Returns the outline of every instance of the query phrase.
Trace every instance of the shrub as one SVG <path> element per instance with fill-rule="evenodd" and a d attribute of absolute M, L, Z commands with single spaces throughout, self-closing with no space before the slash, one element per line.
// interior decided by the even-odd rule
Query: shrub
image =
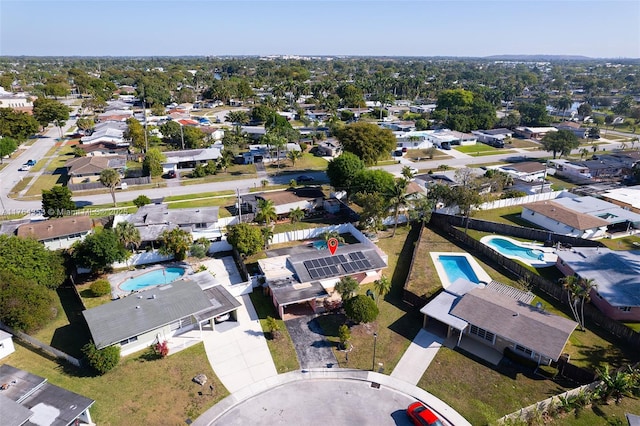
<path fill-rule="evenodd" d="M 33 281 L 16 275 L 9 271 L 2 271 L 0 274 L 0 320 L 7 325 L 21 331 L 28 332 L 36 330 L 49 323 L 55 316 L 56 312 L 52 292 L 45 287 L 37 284 Z"/>
<path fill-rule="evenodd" d="M 94 369 L 98 374 L 102 375 L 114 368 L 120 360 L 120 346 L 109 346 L 100 350 L 96 348 L 94 343 L 90 342 L 83 346 L 82 351 L 90 367 Z"/>
<path fill-rule="evenodd" d="M 299 145 L 301 149 L 302 152 L 305 152 L 307 150 L 308 146 L 308 144 L 304 142 L 300 142 Z"/>
<path fill-rule="evenodd" d="M 338 335 L 340 342 L 342 348 L 345 349 L 349 340 L 351 339 L 351 332 L 349 328 L 346 324 L 344 324 L 339 327 L 338 331 Z"/>
<path fill-rule="evenodd" d="M 151 203 L 151 199 L 145 195 L 140 195 L 133 200 L 133 204 L 137 207 L 139 208 L 143 206 Z"/>
<path fill-rule="evenodd" d="M 267 330 L 270 334 L 273 340 L 277 340 L 280 336 L 280 327 L 276 319 L 270 316 L 269 315 L 266 319 L 266 326 Z"/>
<path fill-rule="evenodd" d="M 366 323 L 374 321 L 377 317 L 379 313 L 378 307 L 372 299 L 364 295 L 357 295 L 357 296 L 350 298 L 344 302 L 345 313 L 350 319 L 357 323 Z"/>
<path fill-rule="evenodd" d="M 165 357 L 169 354 L 169 350 L 168 343 L 165 339 L 165 341 L 159 342 L 153 345 L 153 350 L 156 355 L 161 358 Z"/>
<path fill-rule="evenodd" d="M 111 291 L 111 285 L 107 279 L 99 279 L 91 284 L 90 289 L 93 294 L 97 297 L 103 296 L 109 294 Z"/>
<path fill-rule="evenodd" d="M 196 243 L 191 246 L 190 250 L 190 254 L 195 257 L 199 258 L 203 258 L 206 257 L 207 253 L 207 248 L 206 248 L 202 245 L 198 243 Z"/>

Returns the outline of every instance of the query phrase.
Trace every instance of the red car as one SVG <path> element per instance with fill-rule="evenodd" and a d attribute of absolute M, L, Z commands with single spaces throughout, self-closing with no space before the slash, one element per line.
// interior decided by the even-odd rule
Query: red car
<path fill-rule="evenodd" d="M 408 406 L 407 410 L 407 414 L 416 426 L 443 426 L 443 424 L 434 413 L 421 402 L 415 402 Z"/>

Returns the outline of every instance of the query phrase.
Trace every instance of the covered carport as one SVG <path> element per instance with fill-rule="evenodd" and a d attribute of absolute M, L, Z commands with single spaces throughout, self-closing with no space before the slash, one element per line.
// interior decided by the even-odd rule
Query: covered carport
<path fill-rule="evenodd" d="M 444 291 L 439 294 L 419 311 L 424 314 L 423 327 L 426 327 L 430 318 L 435 320 L 447 326 L 447 330 L 446 337 L 449 338 L 455 333 L 457 333 L 457 345 L 459 345 L 463 332 L 469 324 L 467 322 L 457 317 L 450 314 L 451 309 L 453 308 L 460 298 L 459 296 Z"/>

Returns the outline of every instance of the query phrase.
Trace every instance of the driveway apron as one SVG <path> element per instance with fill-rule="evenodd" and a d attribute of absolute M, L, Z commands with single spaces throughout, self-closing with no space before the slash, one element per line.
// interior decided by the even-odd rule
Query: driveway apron
<path fill-rule="evenodd" d="M 286 320 L 285 323 L 293 342 L 300 364 L 300 369 L 323 368 L 337 366 L 337 360 L 332 351 L 332 342 L 329 342 L 322 333 L 322 330 L 317 321 L 315 315 L 310 316 L 301 316 Z"/>

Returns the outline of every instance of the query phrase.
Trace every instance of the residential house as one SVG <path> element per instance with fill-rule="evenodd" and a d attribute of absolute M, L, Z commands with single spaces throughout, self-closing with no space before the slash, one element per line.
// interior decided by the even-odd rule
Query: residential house
<path fill-rule="evenodd" d="M 579 164 L 563 159 L 554 159 L 548 161 L 549 166 L 555 169 L 554 173 L 558 174 L 558 176 L 562 176 L 574 180 L 584 180 L 591 179 L 592 175 L 590 174 L 589 167 L 584 165 Z"/>
<path fill-rule="evenodd" d="M 339 302 L 340 298 L 333 290 L 340 277 L 350 276 L 361 284 L 373 282 L 381 277 L 382 271 L 387 265 L 375 245 L 355 244 L 341 245 L 335 255 L 328 254 L 328 250 L 319 249 L 312 245 L 305 250 L 294 254 L 277 256 L 259 260 L 258 265 L 264 277 L 273 301 L 280 317 L 284 318 L 289 310 L 309 309 L 314 312 L 323 312 L 325 301 L 334 301 Z"/>
<path fill-rule="evenodd" d="M 208 148 L 173 151 L 167 151 L 163 153 L 166 159 L 162 165 L 164 174 L 172 170 L 175 171 L 178 169 L 191 169 L 200 164 L 206 164 L 210 161 L 214 161 L 221 157 L 222 145 L 214 145 Z"/>
<path fill-rule="evenodd" d="M 595 239 L 604 237 L 607 233 L 607 228 L 610 224 L 606 220 L 570 209 L 561 204 L 554 201 L 542 201 L 523 205 L 523 209 L 521 215 L 522 218 L 543 228 L 559 234 L 588 239 Z"/>
<path fill-rule="evenodd" d="M 124 169 L 126 165 L 126 156 L 116 155 L 111 156 L 94 156 L 78 157 L 67 160 L 65 167 L 71 183 L 75 184 L 80 183 L 95 182 L 99 180 L 100 174 L 104 169 L 116 169 L 122 176 L 124 173 Z"/>
<path fill-rule="evenodd" d="M 14 352 L 15 352 L 15 348 L 13 342 L 13 337 L 10 333 L 0 330 L 0 359 L 4 358 Z"/>
<path fill-rule="evenodd" d="M 341 146 L 338 140 L 334 138 L 331 138 L 326 140 L 320 141 L 315 147 L 318 154 L 322 156 L 331 157 L 335 157 L 339 155 L 342 151 Z"/>
<path fill-rule="evenodd" d="M 411 121 L 394 121 L 390 122 L 380 123 L 380 127 L 387 128 L 395 132 L 400 132 L 404 133 L 411 132 L 416 130 L 415 126 L 415 122 Z"/>
<path fill-rule="evenodd" d="M 302 187 L 300 188 L 290 188 L 286 190 L 251 194 L 241 196 L 243 212 L 247 211 L 255 213 L 259 210 L 258 206 L 259 200 L 269 200 L 273 202 L 277 216 L 286 216 L 293 209 L 299 208 L 307 213 L 318 209 L 322 207 L 324 198 L 324 194 L 320 188 L 312 187 Z"/>
<path fill-rule="evenodd" d="M 413 113 L 415 113 L 424 114 L 433 112 L 436 109 L 437 105 L 435 104 L 424 104 L 422 105 L 412 105 L 409 107 L 409 111 Z"/>
<path fill-rule="evenodd" d="M 501 148 L 505 146 L 505 141 L 512 137 L 513 133 L 511 130 L 503 128 L 496 129 L 472 131 L 472 134 L 477 137 L 478 141 L 489 145 L 495 147 Z"/>
<path fill-rule="evenodd" d="M 125 131 L 117 128 L 109 127 L 95 129 L 90 135 L 86 135 L 80 138 L 81 144 L 85 145 L 101 143 L 110 143 L 121 146 L 129 146 L 129 142 L 125 142 L 124 135 Z"/>
<path fill-rule="evenodd" d="M 583 139 L 587 139 L 588 135 L 589 128 L 584 128 L 578 123 L 570 121 L 566 121 L 560 123 L 555 126 L 557 130 L 566 130 L 571 132 L 575 134 L 578 138 Z"/>
<path fill-rule="evenodd" d="M 93 425 L 89 410 L 95 401 L 47 382 L 47 379 L 19 369 L 4 363 L 0 368 L 0 415 L 2 426 L 45 425 L 57 426 L 78 425 Z"/>
<path fill-rule="evenodd" d="M 603 199 L 636 213 L 640 213 L 640 184 L 635 186 L 627 187 L 608 190 L 601 194 L 600 195 Z"/>
<path fill-rule="evenodd" d="M 640 322 L 640 251 L 615 251 L 602 247 L 574 247 L 570 250 L 559 250 L 556 266 L 566 277 L 575 275 L 583 279 L 592 280 L 595 286 L 591 292 L 591 303 L 612 319 L 624 322 Z"/>
<path fill-rule="evenodd" d="M 636 232 L 640 227 L 640 214 L 629 211 L 612 203 L 594 197 L 588 196 L 577 197 L 573 196 L 561 197 L 554 199 L 554 202 L 574 211 L 590 215 L 604 220 L 608 222 L 607 232 L 610 236 L 614 234 L 628 235 Z"/>
<path fill-rule="evenodd" d="M 532 161 L 523 162 L 504 165 L 495 168 L 498 170 L 508 174 L 513 178 L 522 180 L 528 182 L 533 182 L 540 181 L 545 178 L 547 171 L 547 167 L 545 163 L 534 162 Z"/>
<path fill-rule="evenodd" d="M 82 240 L 93 231 L 93 221 L 90 216 L 84 215 L 75 215 L 58 218 L 32 222 L 20 225 L 16 230 L 16 236 L 24 238 L 33 238 L 44 244 L 45 247 L 51 250 L 70 248 L 76 242 Z"/>
<path fill-rule="evenodd" d="M 32 97 L 22 92 L 20 93 L 15 93 L 6 91 L 3 87 L 0 87 L 0 108 L 11 108 L 12 110 L 24 112 L 31 114 L 33 107 L 33 100 L 36 97 Z"/>
<path fill-rule="evenodd" d="M 198 282 L 188 279 L 184 279 L 138 292 L 82 312 L 87 324 L 93 341 L 98 349 L 116 345 L 121 348 L 121 357 L 146 348 L 153 344 L 168 340 L 172 337 L 196 328 L 214 327 L 214 318 L 229 314 L 236 319 L 235 312 L 240 304 L 222 285 L 211 285 L 215 279 L 207 270 L 198 274 Z"/>
<path fill-rule="evenodd" d="M 242 153 L 244 164 L 252 164 L 260 162 L 268 162 L 278 160 L 278 153 L 274 147 L 270 147 L 265 144 L 253 144 L 249 146 L 249 151 Z M 285 160 L 289 151 L 302 151 L 298 143 L 288 143 L 279 150 L 279 160 Z"/>
<path fill-rule="evenodd" d="M 150 204 L 140 207 L 134 214 L 119 216 L 114 220 L 114 225 L 120 221 L 126 221 L 131 223 L 138 229 L 141 239 L 141 246 L 151 245 L 158 240 L 163 232 L 179 228 L 187 231 L 192 234 L 194 241 L 200 238 L 206 238 L 212 241 L 220 240 L 223 232 L 218 224 L 219 207 L 186 208 L 182 209 L 169 209 L 167 204 Z"/>
<path fill-rule="evenodd" d="M 313 121 L 323 122 L 327 120 L 330 116 L 330 112 L 325 110 L 315 110 L 311 109 L 304 112 L 307 117 L 307 118 Z"/>
<path fill-rule="evenodd" d="M 524 126 L 522 127 L 516 127 L 514 130 L 514 134 L 521 137 L 531 139 L 541 139 L 548 133 L 557 131 L 556 127 L 532 127 Z"/>
<path fill-rule="evenodd" d="M 124 122 L 133 117 L 133 110 L 109 110 L 97 115 L 96 122 L 100 123 L 104 122 L 113 121 Z"/>
<path fill-rule="evenodd" d="M 126 156 L 129 152 L 128 146 L 124 146 L 116 143 L 108 142 L 100 142 L 84 145 L 78 147 L 85 152 L 87 156 L 108 156 L 117 155 Z"/>
<path fill-rule="evenodd" d="M 546 312 L 541 308 L 530 304 L 533 295 L 493 281 L 487 285 L 477 285 L 460 278 L 420 310 L 424 315 L 424 326 L 430 318 L 447 325 L 447 337 L 457 338 L 456 346 L 464 346 L 466 338 L 487 346 L 497 352 L 497 362 L 506 348 L 531 359 L 541 365 L 548 365 L 560 357 L 571 334 L 577 326 L 577 322 Z"/>
<path fill-rule="evenodd" d="M 105 108 L 105 112 L 110 111 L 127 111 L 131 109 L 133 105 L 129 102 L 127 102 L 123 99 L 119 99 L 117 100 L 111 100 L 107 101 L 107 104 Z"/>

